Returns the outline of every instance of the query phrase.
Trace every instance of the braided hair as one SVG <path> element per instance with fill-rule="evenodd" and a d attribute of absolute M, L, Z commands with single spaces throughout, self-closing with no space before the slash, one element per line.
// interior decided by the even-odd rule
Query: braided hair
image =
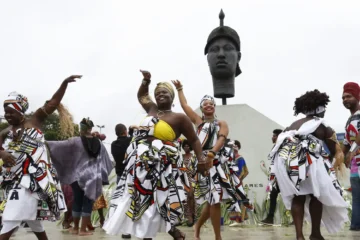
<path fill-rule="evenodd" d="M 299 113 L 303 113 L 315 111 L 319 106 L 326 107 L 329 102 L 330 102 L 329 97 L 325 92 L 321 93 L 319 90 L 315 89 L 316 90 L 306 92 L 305 94 L 297 98 L 296 97 L 294 108 L 293 106 L 294 114 L 296 117 Z"/>

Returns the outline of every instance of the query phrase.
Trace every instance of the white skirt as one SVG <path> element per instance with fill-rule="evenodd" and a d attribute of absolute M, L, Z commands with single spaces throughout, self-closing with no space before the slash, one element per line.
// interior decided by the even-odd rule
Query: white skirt
<path fill-rule="evenodd" d="M 167 232 L 171 229 L 171 225 L 164 220 L 159 213 L 157 208 L 157 204 L 152 204 L 144 213 L 138 221 L 134 221 L 129 217 L 126 214 L 129 209 L 132 200 L 127 188 L 125 187 L 124 195 L 118 199 L 117 208 L 113 211 L 109 213 L 109 219 L 105 223 L 103 227 L 107 234 L 111 235 L 126 234 L 130 234 L 139 238 L 155 238 L 158 232 Z"/>
<path fill-rule="evenodd" d="M 295 195 L 309 195 L 311 194 L 319 200 L 323 204 L 322 223 L 326 228 L 329 233 L 335 233 L 342 229 L 344 223 L 349 222 L 347 209 L 348 205 L 333 184 L 332 180 L 326 170 L 323 159 L 320 155 L 319 159 L 312 158 L 313 163 L 309 166 L 308 173 L 308 178 L 300 183 L 299 190 L 295 189 L 295 185 L 291 180 L 285 166 L 284 160 L 277 156 L 275 157 L 274 166 L 275 174 L 279 188 L 280 188 L 282 198 L 286 208 L 291 210 L 292 201 Z M 305 205 L 305 217 L 307 221 L 311 222 L 309 211 L 310 196 L 308 196 Z"/>

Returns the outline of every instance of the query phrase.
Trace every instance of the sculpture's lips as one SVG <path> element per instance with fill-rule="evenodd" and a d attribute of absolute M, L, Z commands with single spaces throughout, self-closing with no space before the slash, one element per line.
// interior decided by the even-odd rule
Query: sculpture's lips
<path fill-rule="evenodd" d="M 216 63 L 216 66 L 226 66 L 227 64 L 227 63 L 223 61 L 220 61 Z"/>

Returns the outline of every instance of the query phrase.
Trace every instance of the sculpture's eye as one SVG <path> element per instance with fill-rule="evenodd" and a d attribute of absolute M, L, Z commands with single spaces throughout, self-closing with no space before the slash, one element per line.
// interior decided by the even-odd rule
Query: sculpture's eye
<path fill-rule="evenodd" d="M 235 47 L 230 44 L 226 44 L 224 47 L 224 50 L 229 51 L 235 50 Z"/>
<path fill-rule="evenodd" d="M 212 46 L 211 48 L 210 46 L 209 52 L 215 52 L 219 51 L 219 47 L 217 46 Z"/>

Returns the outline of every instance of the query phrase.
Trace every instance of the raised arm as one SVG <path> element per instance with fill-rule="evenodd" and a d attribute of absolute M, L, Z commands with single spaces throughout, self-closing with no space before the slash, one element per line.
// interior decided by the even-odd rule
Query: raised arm
<path fill-rule="evenodd" d="M 173 80 L 172 82 L 176 88 L 178 92 L 179 99 L 181 106 L 185 113 L 190 119 L 192 123 L 193 123 L 197 126 L 201 124 L 202 123 L 202 119 L 201 118 L 187 103 L 187 101 L 183 91 L 183 86 L 179 80 Z"/>
<path fill-rule="evenodd" d="M 50 100 L 45 103 L 45 105 L 37 110 L 32 117 L 32 122 L 37 125 L 41 125 L 47 117 L 49 115 L 53 113 L 57 108 L 61 102 L 62 99 L 66 91 L 67 87 L 69 83 L 76 82 L 76 79 L 83 77 L 80 75 L 72 75 L 64 80 L 61 85 L 60 87 L 55 93 Z"/>
<path fill-rule="evenodd" d="M 143 74 L 143 80 L 141 85 L 138 91 L 137 97 L 139 102 L 147 113 L 151 112 L 152 111 L 156 111 L 157 107 L 157 106 L 152 100 L 149 94 L 149 87 L 151 80 L 151 76 L 150 72 L 142 70 L 139 71 Z"/>

